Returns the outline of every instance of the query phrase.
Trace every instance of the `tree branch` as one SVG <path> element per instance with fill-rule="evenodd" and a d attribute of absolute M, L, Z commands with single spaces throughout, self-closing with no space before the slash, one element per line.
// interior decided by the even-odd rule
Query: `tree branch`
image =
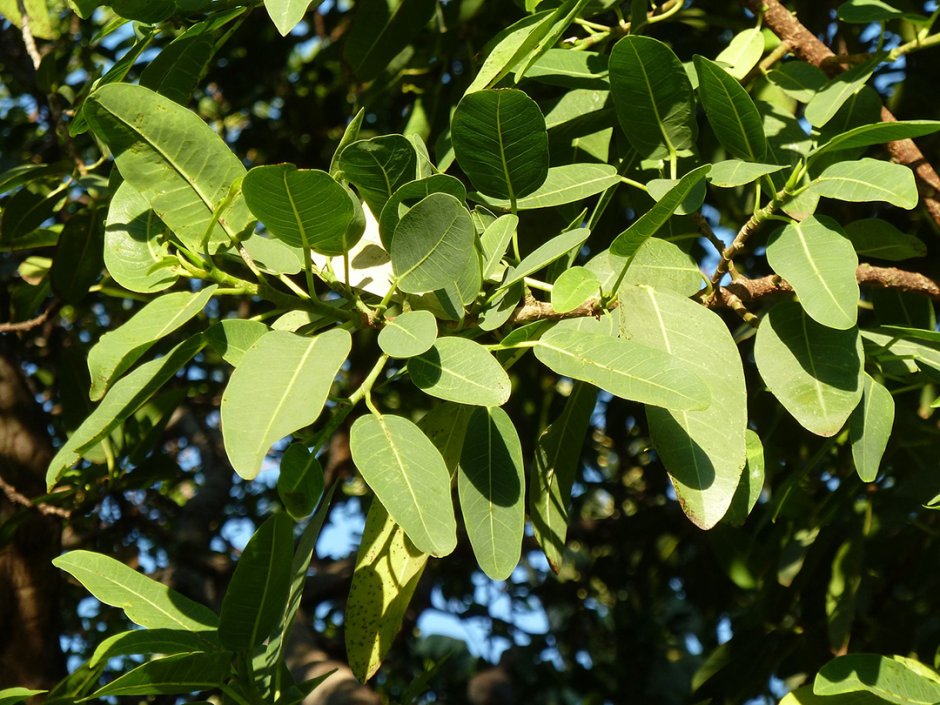
<path fill-rule="evenodd" d="M 31 20 L 29 15 L 25 6 L 24 0 L 17 0 L 17 4 L 21 20 L 21 32 L 26 50 L 33 64 L 34 68 L 38 71 L 42 58 L 37 48 L 31 28 Z"/>
<path fill-rule="evenodd" d="M 55 301 L 49 305 L 45 311 L 33 318 L 25 321 L 8 323 L 0 323 L 0 334 L 15 332 L 26 332 L 44 324 L 60 307 L 60 302 Z"/>

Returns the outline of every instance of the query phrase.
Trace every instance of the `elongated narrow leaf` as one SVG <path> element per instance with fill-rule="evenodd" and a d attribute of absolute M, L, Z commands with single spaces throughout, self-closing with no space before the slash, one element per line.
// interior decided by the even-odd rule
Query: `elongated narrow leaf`
<path fill-rule="evenodd" d="M 746 459 L 747 400 L 744 373 L 737 347 L 726 326 L 716 314 L 680 295 L 647 287 L 632 287 L 620 292 L 621 304 L 629 314 L 621 317 L 621 337 L 654 348 L 691 369 L 706 386 L 711 402 L 706 409 L 686 411 L 649 407 L 647 411 L 653 443 L 673 482 L 679 502 L 687 516 L 702 529 L 712 528 L 726 513 L 737 488 Z"/>
<path fill-rule="evenodd" d="M 522 259 L 517 266 L 512 269 L 501 283 L 499 288 L 505 289 L 542 269 L 563 256 L 579 249 L 589 236 L 591 232 L 586 228 L 575 228 L 553 238 Z"/>
<path fill-rule="evenodd" d="M 77 215 L 71 218 L 63 227 L 58 240 L 55 258 L 53 260 L 49 277 L 53 290 L 64 302 L 74 304 L 85 298 L 89 293 L 90 288 L 100 276 L 103 259 L 103 214 L 99 209 L 90 213 Z"/>
<path fill-rule="evenodd" d="M 909 374 L 915 373 L 924 365 L 940 372 L 940 341 L 926 336 L 931 334 L 938 335 L 935 331 L 916 331 L 890 326 L 862 331 L 867 346 L 871 347 L 870 354 L 889 363 L 897 361 L 901 363 Z M 924 342 L 915 342 L 920 334 L 924 334 Z"/>
<path fill-rule="evenodd" d="M 830 121 L 844 104 L 865 85 L 872 74 L 877 63 L 877 59 L 873 59 L 855 66 L 831 79 L 823 86 L 817 92 L 807 105 L 805 109 L 805 116 L 812 126 L 820 128 Z"/>
<path fill-rule="evenodd" d="M 858 255 L 892 261 L 898 261 L 916 257 L 924 257 L 927 253 L 926 245 L 917 237 L 901 231 L 889 222 L 876 218 L 855 220 L 846 224 L 845 233 L 854 247 Z"/>
<path fill-rule="evenodd" d="M 20 687 L 12 687 L 0 690 L 0 705 L 15 705 L 33 696 L 42 694 L 48 692 L 45 690 L 37 690 Z"/>
<path fill-rule="evenodd" d="M 216 224 L 212 215 L 229 194 L 232 185 L 246 174 L 244 166 L 215 132 L 196 115 L 169 99 L 141 86 L 121 83 L 103 86 L 89 96 L 83 110 L 92 130 L 112 151 L 122 176 L 143 195 L 155 212 L 187 248 L 200 253 L 204 236 L 208 231 L 211 249 L 239 235 L 251 223 L 251 215 L 240 194 L 235 195 Z"/>
<path fill-rule="evenodd" d="M 550 167 L 545 181 L 536 191 L 517 201 L 517 210 L 528 210 L 553 207 L 577 202 L 606 190 L 621 181 L 615 167 L 607 164 L 584 164 L 578 163 Z M 507 200 L 495 199 L 471 194 L 477 200 L 481 200 L 495 208 L 509 210 L 511 203 Z"/>
<path fill-rule="evenodd" d="M 782 90 L 786 95 L 804 104 L 810 102 L 818 90 L 824 86 L 828 79 L 825 73 L 819 68 L 803 61 L 793 60 L 780 64 L 767 75 L 768 80 Z"/>
<path fill-rule="evenodd" d="M 294 247 L 309 249 L 324 255 L 337 256 L 348 252 L 361 238 L 365 229 L 365 217 L 360 203 L 349 190 L 334 180 L 328 173 L 318 170 L 300 170 L 290 164 L 257 167 L 248 172 L 242 186 L 245 199 L 250 209 L 265 225 L 272 236 Z"/>
<path fill-rule="evenodd" d="M 577 472 L 582 448 L 596 400 L 597 389 L 583 382 L 575 382 L 561 416 L 542 433 L 536 446 L 535 462 L 532 466 L 529 485 L 529 513 L 535 537 L 544 550 L 552 570 L 557 573 L 561 568 L 568 525 L 568 508 L 572 486 Z"/>
<path fill-rule="evenodd" d="M 740 160 L 727 160 L 713 164 L 707 176 L 708 181 L 717 187 L 730 188 L 746 185 L 755 181 L 765 175 L 777 172 L 787 167 L 779 165 L 753 163 Z"/>
<path fill-rule="evenodd" d="M 219 626 L 219 639 L 224 646 L 234 651 L 248 652 L 263 642 L 278 624 L 287 602 L 291 579 L 290 569 L 293 550 L 293 523 L 287 514 L 277 513 L 264 522 L 252 536 L 240 557 L 222 603 Z"/>
<path fill-rule="evenodd" d="M 450 475 L 440 452 L 416 425 L 402 417 L 367 415 L 356 420 L 350 431 L 350 448 L 354 463 L 378 499 L 419 550 L 438 556 L 448 555 L 456 545 L 456 521 L 450 493 Z"/>
<path fill-rule="evenodd" d="M 856 325 L 859 290 L 856 275 L 858 260 L 854 248 L 836 221 L 824 216 L 810 216 L 802 221 L 790 224 L 772 234 L 767 246 L 767 259 L 774 271 L 792 284 L 807 314 L 821 325 L 842 330 L 851 328 Z"/>
<path fill-rule="evenodd" d="M 234 469 L 245 479 L 253 479 L 260 470 L 265 457 L 274 442 L 315 421 L 322 410 L 335 376 L 351 350 L 351 338 L 347 330 L 333 329 L 312 339 L 283 331 L 271 331 L 260 338 L 246 353 L 230 379 L 221 401 L 221 419 L 225 449 Z"/>
<path fill-rule="evenodd" d="M 540 338 L 534 349 L 536 357 L 554 372 L 590 383 L 622 398 L 672 409 L 706 409 L 712 401 L 709 390 L 693 366 L 657 349 L 631 341 L 612 338 L 605 335 L 556 327 Z"/>
<path fill-rule="evenodd" d="M 742 526 L 750 514 L 760 497 L 764 485 L 765 471 L 763 446 L 759 437 L 754 431 L 748 429 L 745 434 L 747 459 L 744 471 L 724 520 L 733 526 Z"/>
<path fill-rule="evenodd" d="M 753 162 L 762 162 L 767 152 L 767 142 L 759 112 L 748 94 L 739 82 L 717 64 L 701 56 L 695 56 L 694 61 L 699 80 L 699 94 L 709 122 L 717 138 L 733 157 Z"/>
<path fill-rule="evenodd" d="M 185 653 L 170 656 L 143 664 L 114 680 L 93 693 L 92 697 L 97 698 L 122 695 L 126 696 L 183 694 L 212 689 L 220 687 L 232 671 L 232 655 L 227 653 Z"/>
<path fill-rule="evenodd" d="M 815 695 L 826 696 L 847 693 L 867 692 L 895 705 L 932 705 L 940 700 L 940 680 L 935 676 L 927 678 L 911 668 L 899 658 L 890 658 L 873 654 L 856 653 L 840 657 L 826 664 L 818 673 L 813 685 Z"/>
<path fill-rule="evenodd" d="M 519 220 L 517 216 L 510 214 L 501 216 L 488 226 L 481 236 L 481 243 L 484 255 L 484 261 L 482 270 L 483 280 L 489 279 L 498 273 L 500 262 L 515 234 Z"/>
<path fill-rule="evenodd" d="M 410 141 L 405 136 L 392 134 L 353 142 L 344 148 L 337 157 L 336 168 L 338 174 L 356 186 L 360 195 L 375 215 L 380 215 L 385 204 L 395 191 L 403 185 L 416 179 L 417 169 L 417 155 Z"/>
<path fill-rule="evenodd" d="M 547 178 L 549 163 L 548 140 L 544 119 L 538 105 L 522 91 L 512 89 L 508 90 L 485 90 L 467 95 L 459 103 L 452 119 L 451 137 L 457 161 L 478 191 L 495 198 L 514 200 L 530 194 L 540 187 Z"/>
<path fill-rule="evenodd" d="M 847 201 L 856 202 L 883 201 L 909 210 L 914 208 L 918 201 L 918 194 L 913 173 L 909 167 L 885 161 L 867 158 L 856 161 L 839 162 L 828 167 L 812 183 L 810 188 L 821 196 Z"/>
<path fill-rule="evenodd" d="M 353 26 L 343 44 L 343 56 L 361 81 L 370 81 L 378 77 L 395 57 L 401 52 L 432 17 L 436 6 L 436 0 L 367 0 L 357 5 L 357 15 Z"/>
<path fill-rule="evenodd" d="M 89 661 L 90 667 L 118 656 L 163 654 L 167 655 L 205 651 L 209 650 L 208 645 L 213 636 L 210 632 L 194 632 L 180 629 L 153 628 L 127 631 L 110 636 L 98 645 Z M 220 650 L 220 646 L 216 642 L 216 650 Z"/>
<path fill-rule="evenodd" d="M 217 287 L 211 285 L 197 292 L 181 292 L 163 295 L 151 301 L 122 326 L 104 334 L 88 354 L 88 365 L 91 378 L 90 398 L 94 401 L 100 400 L 110 385 L 137 361 L 151 346 L 180 327 L 201 312 Z"/>
<path fill-rule="evenodd" d="M 483 406 L 500 406 L 508 400 L 511 389 L 509 377 L 490 352 L 478 343 L 471 340 L 454 336 L 447 336 L 437 340 L 428 351 L 409 360 L 408 369 L 413 382 L 426 393 L 439 398 L 460 403 Z"/>
<path fill-rule="evenodd" d="M 105 396 L 103 400 L 61 447 L 50 463 L 46 476 L 47 486 L 52 487 L 63 473 L 78 461 L 82 453 L 95 446 L 122 422 L 139 408 L 206 344 L 203 336 L 197 335 L 182 342 L 161 358 L 145 363 L 117 382 Z"/>
<path fill-rule="evenodd" d="M 828 437 L 838 433 L 860 400 L 862 392 L 861 371 L 863 355 L 858 329 L 837 330 L 820 325 L 805 314 L 801 306 L 794 302 L 783 302 L 772 308 L 759 327 L 755 347 L 755 359 L 762 378 L 774 395 L 794 418 L 806 429 L 818 435 Z"/>
<path fill-rule="evenodd" d="M 654 158 L 693 147 L 697 134 L 692 86 L 679 60 L 668 46 L 657 40 L 636 34 L 632 34 L 618 41 L 611 53 L 609 65 L 611 92 L 619 123 L 629 141 L 641 156 Z"/>
<path fill-rule="evenodd" d="M 506 412 L 499 408 L 482 408 L 476 410 L 469 419 L 458 472 L 458 491 L 461 509 L 473 551 L 482 570 L 493 580 L 506 580 L 519 563 L 525 519 L 525 477 L 521 445 L 513 423 Z"/>
<path fill-rule="evenodd" d="M 513 69 L 537 44 L 551 29 L 554 20 L 553 11 L 542 11 L 523 18 L 498 33 L 490 43 L 492 47 L 473 81 L 466 91 L 465 95 L 489 88 L 495 85 Z"/>
<path fill-rule="evenodd" d="M 206 607 L 193 601 L 118 561 L 105 555 L 77 549 L 52 560 L 55 566 L 70 574 L 101 602 L 122 609 L 130 620 L 145 628 L 180 629 L 195 633 L 213 631 L 218 625 L 218 617 Z M 212 646 L 213 633 L 205 636 L 206 646 Z"/>
<path fill-rule="evenodd" d="M 299 521 L 312 513 L 321 497 L 325 482 L 322 468 L 315 455 L 304 446 L 299 444 L 293 444 L 287 448 L 281 460 L 277 486 L 278 494 L 285 509 L 294 519 Z"/>
<path fill-rule="evenodd" d="M 850 436 L 852 443 L 852 453 L 855 466 L 861 480 L 865 482 L 872 482 L 876 479 L 881 460 L 888 442 L 893 424 L 895 407 L 893 395 L 883 386 L 865 373 L 862 399 L 850 418 Z"/>
<path fill-rule="evenodd" d="M 886 143 L 891 141 L 909 139 L 934 133 L 940 130 L 940 121 L 932 120 L 914 120 L 910 121 L 884 122 L 863 125 L 837 135 L 811 152 L 809 156 L 811 160 L 824 152 L 845 149 L 851 149 Z"/>
<path fill-rule="evenodd" d="M 422 354 L 429 350 L 437 338 L 437 323 L 435 317 L 428 311 L 408 311 L 388 320 L 385 327 L 380 331 L 378 338 L 379 345 L 385 353 L 392 357 L 401 358 L 407 358 Z"/>

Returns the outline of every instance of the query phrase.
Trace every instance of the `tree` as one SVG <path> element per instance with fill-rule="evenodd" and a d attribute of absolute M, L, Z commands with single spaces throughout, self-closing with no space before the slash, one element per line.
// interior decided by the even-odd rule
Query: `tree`
<path fill-rule="evenodd" d="M 793 705 L 940 701 L 937 551 L 936 383 L 940 372 L 936 264 L 940 179 L 930 162 L 939 132 L 933 3 L 863 0 L 838 3 L 702 2 L 361 0 L 355 4 L 298 0 L 71 0 L 2 2 L 0 246 L 5 254 L 3 348 L 0 369 L 0 605 L 0 701 L 211 695 L 231 703 L 466 702 L 743 702 L 756 698 Z M 497 654 L 479 664 L 465 642 L 436 635 L 428 615 L 443 611 L 486 626 Z M 343 515 L 363 522 L 353 550 L 316 550 L 322 527 L 343 527 Z"/>

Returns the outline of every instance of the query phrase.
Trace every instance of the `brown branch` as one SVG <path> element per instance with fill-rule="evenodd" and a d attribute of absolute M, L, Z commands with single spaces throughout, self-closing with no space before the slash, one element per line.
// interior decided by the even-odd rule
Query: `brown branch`
<path fill-rule="evenodd" d="M 26 50 L 33 64 L 35 71 L 39 69 L 42 59 L 36 45 L 34 37 L 31 28 L 31 21 L 23 0 L 17 0 L 17 6 L 20 14 L 21 22 L 21 32 Z"/>
<path fill-rule="evenodd" d="M 61 306 L 61 302 L 55 301 L 49 305 L 45 311 L 33 318 L 25 321 L 8 323 L 0 323 L 0 334 L 15 332 L 26 332 L 44 324 Z"/>
<path fill-rule="evenodd" d="M 563 312 L 555 311 L 549 303 L 538 301 L 528 296 L 524 304 L 516 308 L 508 320 L 509 324 L 518 325 L 536 321 L 554 321 L 592 316 L 600 317 L 606 310 L 598 300 L 593 299 L 569 311 Z"/>
<path fill-rule="evenodd" d="M 743 4 L 758 16 L 763 15 L 763 21 L 780 40 L 788 43 L 796 56 L 832 74 L 842 70 L 842 66 L 834 62 L 835 53 L 813 34 L 788 10 L 777 0 L 742 0 Z M 911 168 L 917 177 L 918 188 L 924 204 L 933 221 L 940 227 L 940 176 L 911 139 L 889 142 L 887 147 L 893 161 Z M 882 107 L 881 120 L 887 122 L 897 119 L 887 108 Z"/>
<path fill-rule="evenodd" d="M 14 504 L 38 511 L 43 514 L 62 517 L 67 519 L 71 517 L 71 512 L 62 508 L 42 503 L 35 503 L 17 490 L 14 486 L 10 484 L 0 477 L 0 489 L 9 501 Z"/>

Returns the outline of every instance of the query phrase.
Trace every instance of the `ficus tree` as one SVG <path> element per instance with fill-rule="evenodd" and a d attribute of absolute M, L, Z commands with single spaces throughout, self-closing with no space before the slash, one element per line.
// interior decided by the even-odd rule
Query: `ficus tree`
<path fill-rule="evenodd" d="M 196 695 L 241 705 L 346 702 L 739 702 L 763 695 L 795 705 L 940 702 L 937 552 L 939 335 L 934 308 L 940 180 L 929 159 L 937 134 L 935 3 L 868 0 L 814 4 L 678 2 L 361 0 L 357 2 L 182 0 L 4 1 L 0 248 L 5 252 L 4 395 L 0 578 L 9 629 L 0 642 L 0 702 Z M 514 644 L 500 664 L 471 676 L 464 649 L 422 637 L 417 615 L 443 602 L 471 617 L 481 584 L 503 586 L 513 603 L 538 602 L 550 626 L 535 636 L 509 619 L 491 627 Z M 337 506 L 363 513 L 354 554 L 331 562 L 317 552 L 321 528 L 340 524 Z M 231 538 L 236 519 L 250 523 L 248 543 Z M 66 669 L 58 638 L 71 635 Z"/>

